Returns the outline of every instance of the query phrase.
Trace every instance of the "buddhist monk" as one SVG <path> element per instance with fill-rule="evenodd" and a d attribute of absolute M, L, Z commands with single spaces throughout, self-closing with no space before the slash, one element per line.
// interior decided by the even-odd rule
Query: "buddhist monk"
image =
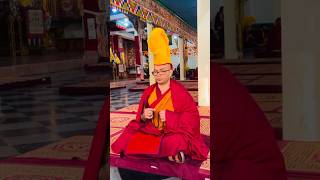
<path fill-rule="evenodd" d="M 148 46 L 154 57 L 154 70 L 152 74 L 155 78 L 156 83 L 145 89 L 140 100 L 138 111 L 135 119 L 129 123 L 119 138 L 113 143 L 111 147 L 114 152 L 128 156 L 145 156 L 157 158 L 166 158 L 171 161 L 179 163 L 184 163 L 186 157 L 195 160 L 206 160 L 209 150 L 200 134 L 200 119 L 197 107 L 192 97 L 184 87 L 179 83 L 171 78 L 173 71 L 170 55 L 169 40 L 164 30 L 160 28 L 156 28 L 152 31 L 148 41 Z"/>

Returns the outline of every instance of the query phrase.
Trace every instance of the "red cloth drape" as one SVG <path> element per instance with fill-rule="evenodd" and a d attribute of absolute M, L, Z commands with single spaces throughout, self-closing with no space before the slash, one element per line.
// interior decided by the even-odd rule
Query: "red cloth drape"
<path fill-rule="evenodd" d="M 234 78 L 232 74 L 225 69 L 211 62 L 211 96 L 211 115 L 212 119 L 211 128 L 211 143 L 213 148 L 211 161 L 212 163 L 211 169 L 213 180 L 230 180 L 234 179 L 257 180 L 283 180 L 287 179 L 283 157 L 277 144 L 271 127 L 267 119 L 262 111 L 255 102 L 246 89 Z"/>
<path fill-rule="evenodd" d="M 97 125 L 95 132 L 94 137 L 91 144 L 91 148 L 88 160 L 86 164 L 86 165 L 84 173 L 83 180 L 93 180 L 97 179 L 103 158 L 107 158 L 107 153 L 106 148 L 110 146 L 108 145 L 107 144 L 107 135 L 109 131 L 110 127 L 110 105 L 109 107 L 110 102 L 110 98 L 108 95 L 105 99 L 104 104 L 101 110 L 100 109 L 99 117 Z M 109 134 L 108 137 L 109 139 Z"/>

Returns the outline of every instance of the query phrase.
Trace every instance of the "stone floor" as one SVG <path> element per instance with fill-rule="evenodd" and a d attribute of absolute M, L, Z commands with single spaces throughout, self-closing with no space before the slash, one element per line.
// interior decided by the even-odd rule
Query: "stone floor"
<path fill-rule="evenodd" d="M 57 61 L 64 61 L 68 59 L 77 59 L 82 58 L 83 54 L 84 53 L 76 51 L 72 52 L 65 52 L 57 51 L 54 51 L 50 52 L 45 52 L 41 55 L 26 56 L 6 57 L 0 57 L 0 66 L 8 66 L 17 65 L 28 64 L 39 63 Z"/>
<path fill-rule="evenodd" d="M 141 95 L 142 92 L 129 92 L 128 89 L 133 85 L 129 85 L 127 88 L 123 88 L 119 89 L 111 90 L 110 95 L 110 111 L 113 111 L 130 105 L 139 103 L 139 102 Z"/>
<path fill-rule="evenodd" d="M 52 83 L 47 85 L 43 85 L 32 87 L 27 87 L 15 89 L 8 91 L 0 91 L 0 159 L 21 154 L 74 135 L 92 135 L 95 128 L 98 117 L 98 113 L 103 103 L 104 95 L 78 96 L 67 96 L 59 94 L 59 87 L 68 84 L 76 83 L 91 76 L 90 74 L 86 74 L 84 70 L 74 70 L 70 71 L 46 74 L 52 78 Z"/>

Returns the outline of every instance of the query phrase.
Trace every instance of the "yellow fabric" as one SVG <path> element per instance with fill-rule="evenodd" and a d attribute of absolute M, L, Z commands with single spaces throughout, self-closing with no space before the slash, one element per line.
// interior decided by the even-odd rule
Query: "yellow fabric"
<path fill-rule="evenodd" d="M 123 61 L 123 64 L 126 64 L 125 57 L 125 56 L 124 52 L 121 52 L 121 56 Z"/>
<path fill-rule="evenodd" d="M 116 64 L 120 64 L 121 63 L 120 59 L 116 54 L 115 59 Z"/>
<path fill-rule="evenodd" d="M 115 60 L 111 47 L 110 49 L 110 61 L 111 63 L 113 59 L 115 62 Z"/>
<path fill-rule="evenodd" d="M 187 63 L 185 65 L 185 70 L 188 71 L 190 69 Z"/>
<path fill-rule="evenodd" d="M 174 111 L 173 103 L 172 100 L 171 96 L 171 92 L 169 89 L 169 92 L 162 98 L 160 102 L 156 105 L 154 113 L 154 118 L 153 116 L 152 122 L 156 128 L 157 127 L 159 130 L 163 130 L 163 129 L 165 126 L 165 122 L 163 122 L 160 120 L 159 113 L 160 111 L 165 110 Z M 155 101 L 157 100 L 156 89 L 155 87 L 154 89 L 150 96 L 149 95 L 148 103 L 151 104 Z"/>
<path fill-rule="evenodd" d="M 249 26 L 250 26 L 256 22 L 256 18 L 253 16 L 245 16 L 243 19 L 242 25 L 243 23 L 243 28 L 245 28 Z"/>
<path fill-rule="evenodd" d="M 154 65 L 171 64 L 171 57 L 170 53 L 169 40 L 165 32 L 162 28 L 154 28 L 152 31 L 148 40 L 148 47 L 153 54 L 154 57 L 153 62 L 154 60 Z"/>
<path fill-rule="evenodd" d="M 20 1 L 20 5 L 24 7 L 31 6 L 32 2 L 32 0 L 20 0 L 19 3 Z"/>

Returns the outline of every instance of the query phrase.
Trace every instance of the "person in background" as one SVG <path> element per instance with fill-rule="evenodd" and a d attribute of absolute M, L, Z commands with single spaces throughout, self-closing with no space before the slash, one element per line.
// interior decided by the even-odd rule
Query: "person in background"
<path fill-rule="evenodd" d="M 215 22 L 214 27 L 217 32 L 220 46 L 223 50 L 224 46 L 224 8 L 225 7 L 221 6 L 218 12 L 215 17 Z"/>
<path fill-rule="evenodd" d="M 118 79 L 117 65 L 115 61 L 113 59 L 111 63 L 112 63 L 112 64 L 113 79 L 115 80 Z"/>

